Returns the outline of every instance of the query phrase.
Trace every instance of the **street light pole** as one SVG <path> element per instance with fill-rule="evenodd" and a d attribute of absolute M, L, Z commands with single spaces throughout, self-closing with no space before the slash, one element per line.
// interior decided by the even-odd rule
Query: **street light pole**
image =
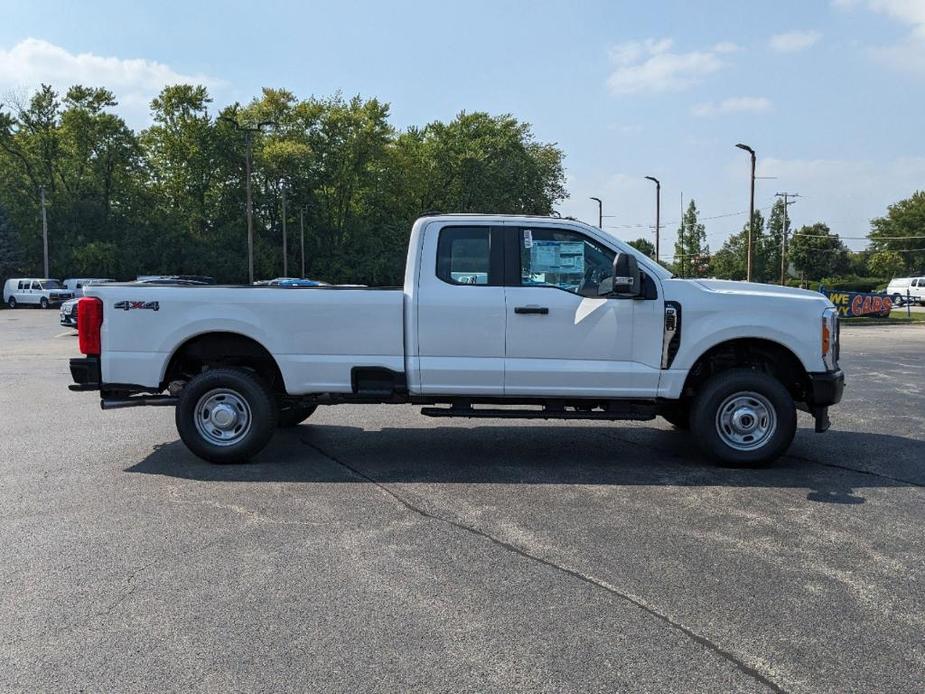
<path fill-rule="evenodd" d="M 44 186 L 40 188 L 41 207 L 43 238 L 43 249 L 44 273 L 43 277 L 46 278 L 50 277 L 49 262 L 48 239 L 48 233 L 46 207 L 45 190 Z"/>
<path fill-rule="evenodd" d="M 218 119 L 229 123 L 238 131 L 243 132 L 245 137 L 245 166 L 246 188 L 246 217 L 247 221 L 248 269 L 249 283 L 254 284 L 254 239 L 251 172 L 252 166 L 252 153 L 253 133 L 262 132 L 263 127 L 277 125 L 271 121 L 263 121 L 254 126 L 243 126 L 234 118 L 222 115 Z"/>
<path fill-rule="evenodd" d="M 252 131 L 248 130 L 245 133 L 245 143 L 246 147 L 245 162 L 246 190 L 246 210 L 247 232 L 248 264 L 249 285 L 254 283 L 254 243 L 251 178 L 252 144 Z"/>
<path fill-rule="evenodd" d="M 751 164 L 750 191 L 749 230 L 748 236 L 747 259 L 747 281 L 751 282 L 752 278 L 753 260 L 754 215 L 755 178 L 756 162 L 756 154 L 754 150 L 747 145 L 739 143 L 736 147 L 742 149 L 750 154 Z"/>
<path fill-rule="evenodd" d="M 590 199 L 596 201 L 598 205 L 599 209 L 599 228 L 603 229 L 602 228 L 602 218 L 603 220 L 602 211 L 602 202 L 600 198 L 591 196 Z"/>
<path fill-rule="evenodd" d="M 285 184 L 281 185 L 282 209 L 282 233 L 283 255 L 283 277 L 288 277 L 288 260 L 287 237 L 286 212 L 286 191 Z"/>
<path fill-rule="evenodd" d="M 300 277 L 305 280 L 305 257 L 304 234 L 304 207 L 300 209 L 300 238 L 301 260 L 301 272 Z"/>
<path fill-rule="evenodd" d="M 660 253 L 660 182 L 657 178 L 650 176 L 645 176 L 646 179 L 653 181 L 656 185 L 656 212 L 655 235 L 656 240 L 655 247 L 655 260 L 658 264 Z"/>

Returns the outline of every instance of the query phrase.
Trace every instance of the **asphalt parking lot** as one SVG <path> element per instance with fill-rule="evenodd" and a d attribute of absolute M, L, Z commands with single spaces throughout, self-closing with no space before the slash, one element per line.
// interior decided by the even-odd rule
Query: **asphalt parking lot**
<path fill-rule="evenodd" d="M 723 470 L 699 458 L 688 438 L 661 421 L 619 424 L 427 419 L 410 406 L 323 408 L 302 427 L 280 433 L 255 464 L 217 467 L 197 460 L 178 442 L 171 409 L 152 408 L 101 412 L 93 394 L 68 392 L 67 357 L 77 355 L 73 333 L 57 325 L 57 311 L 0 311 L 0 686 L 1 691 L 766 691 L 923 691 L 925 674 L 925 326 L 845 328 L 842 364 L 849 376 L 845 402 L 832 410 L 833 430 L 817 436 L 805 414 L 791 454 L 769 470 Z"/>

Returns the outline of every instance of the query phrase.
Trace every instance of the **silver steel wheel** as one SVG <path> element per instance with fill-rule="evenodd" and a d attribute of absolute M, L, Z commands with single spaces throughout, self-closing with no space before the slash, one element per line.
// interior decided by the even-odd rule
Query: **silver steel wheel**
<path fill-rule="evenodd" d="M 775 433 L 777 429 L 777 417 L 774 407 L 767 398 L 758 393 L 750 391 L 735 393 L 727 397 L 718 408 L 715 420 L 716 430 L 723 443 L 738 451 L 750 451 L 758 449 L 765 445 Z"/>
<path fill-rule="evenodd" d="M 236 391 L 224 387 L 206 392 L 197 402 L 194 412 L 196 428 L 201 437 L 209 443 L 218 446 L 230 446 L 240 442 L 250 430 L 252 419 L 251 410 L 246 400 Z"/>

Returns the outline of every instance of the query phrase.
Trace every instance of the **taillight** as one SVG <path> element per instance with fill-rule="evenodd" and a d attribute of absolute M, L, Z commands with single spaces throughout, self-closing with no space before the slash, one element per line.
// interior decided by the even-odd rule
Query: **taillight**
<path fill-rule="evenodd" d="M 93 297 L 84 297 L 79 300 L 77 307 L 78 312 L 77 320 L 79 351 L 86 355 L 101 355 L 101 326 L 103 319 L 103 304 L 100 299 Z"/>

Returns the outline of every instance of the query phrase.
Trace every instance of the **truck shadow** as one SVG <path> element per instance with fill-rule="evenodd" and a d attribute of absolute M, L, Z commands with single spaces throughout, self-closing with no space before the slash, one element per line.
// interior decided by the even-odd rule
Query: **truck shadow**
<path fill-rule="evenodd" d="M 822 438 L 802 428 L 789 454 L 766 469 L 737 469 L 718 467 L 698 453 L 689 435 L 652 427 L 554 426 L 503 426 L 392 428 L 373 430 L 334 425 L 304 425 L 279 433 L 254 462 L 238 465 L 213 465 L 194 457 L 179 440 L 165 444 L 125 471 L 203 481 L 313 483 L 343 483 L 375 481 L 383 483 L 587 485 L 706 486 L 806 489 L 808 500 L 826 503 L 859 504 L 866 500 L 857 490 L 865 488 L 923 486 L 925 473 L 921 468 L 923 441 L 884 434 L 832 432 Z"/>

